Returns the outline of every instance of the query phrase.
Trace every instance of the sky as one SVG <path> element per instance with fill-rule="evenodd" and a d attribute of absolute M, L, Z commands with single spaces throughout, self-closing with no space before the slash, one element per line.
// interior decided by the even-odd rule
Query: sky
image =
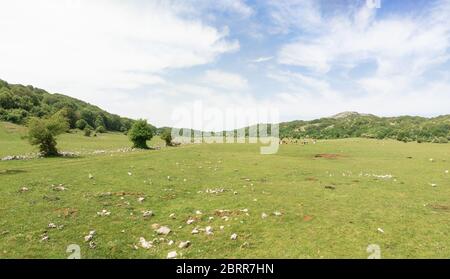
<path fill-rule="evenodd" d="M 280 121 L 313 119 L 328 116 L 345 111 L 355 111 L 383 116 L 411 115 L 434 116 L 450 113 L 450 0 L 354 0 L 266 0 L 196 0 L 141 0 L 0 0 L 0 78 L 11 83 L 30 84 L 53 93 L 61 93 L 87 101 L 113 113 L 132 118 L 144 118 L 156 126 L 175 126 L 173 112 L 180 108 L 190 108 L 194 102 L 201 102 L 204 107 L 223 109 L 230 108 L 269 107 L 278 110 Z"/>

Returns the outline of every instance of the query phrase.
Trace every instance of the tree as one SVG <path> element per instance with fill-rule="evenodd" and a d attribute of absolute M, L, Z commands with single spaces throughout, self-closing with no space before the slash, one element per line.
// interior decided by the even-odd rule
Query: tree
<path fill-rule="evenodd" d="M 96 128 L 96 132 L 101 133 L 106 133 L 107 130 L 106 129 L 104 126 L 99 126 Z"/>
<path fill-rule="evenodd" d="M 105 123 L 104 118 L 100 115 L 99 114 L 96 118 L 95 122 L 94 123 L 94 124 L 96 128 L 101 127 L 105 128 L 103 127 L 105 127 Z"/>
<path fill-rule="evenodd" d="M 76 124 L 76 128 L 79 128 L 77 129 L 83 130 L 88 126 L 90 127 L 86 121 L 87 120 L 81 119 L 77 121 Z"/>
<path fill-rule="evenodd" d="M 146 143 L 147 140 L 151 140 L 153 136 L 153 132 L 151 126 L 146 122 L 148 121 L 144 120 L 140 119 L 135 122 L 131 128 L 128 134 L 130 139 L 133 143 L 134 148 L 137 148 L 148 149 L 148 147 Z"/>
<path fill-rule="evenodd" d="M 89 137 L 91 136 L 93 129 L 90 125 L 86 125 L 84 129 L 84 136 Z"/>
<path fill-rule="evenodd" d="M 161 139 L 165 141 L 166 145 L 166 146 L 170 146 L 174 145 L 172 143 L 172 137 L 171 130 L 167 128 L 163 130 L 160 136 Z"/>
<path fill-rule="evenodd" d="M 28 123 L 29 130 L 28 135 L 29 140 L 31 144 L 39 146 L 39 149 L 43 156 L 57 156 L 58 152 L 56 148 L 57 143 L 55 137 L 60 134 L 64 133 L 68 129 L 69 125 L 68 120 L 60 114 L 56 114 L 50 118 L 46 119 L 35 118 L 31 118 Z"/>

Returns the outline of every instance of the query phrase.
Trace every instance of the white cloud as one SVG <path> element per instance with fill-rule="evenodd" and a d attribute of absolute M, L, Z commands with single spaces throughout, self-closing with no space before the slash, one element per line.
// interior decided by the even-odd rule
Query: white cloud
<path fill-rule="evenodd" d="M 213 87 L 217 87 L 225 89 L 239 91 L 244 90 L 248 88 L 248 81 L 244 78 L 239 75 L 240 74 L 226 72 L 219 70 L 208 70 L 205 74 L 202 81 L 208 85 Z"/>
<path fill-rule="evenodd" d="M 144 85 L 158 84 L 165 81 L 158 75 L 168 69 L 183 68 L 210 63 L 221 54 L 239 49 L 239 42 L 227 40 L 228 30 L 221 31 L 194 19 L 184 19 L 176 13 L 180 8 L 168 2 L 137 3 L 133 2 L 96 0 L 82 1 L 37 0 L 33 1 L 20 0 L 14 1 L 0 0 L 0 7 L 4 12 L 0 19 L 0 27 L 2 34 L 0 41 L 0 73 L 3 79 L 12 82 L 32 84 L 53 91 L 61 91 L 72 96 L 90 99 L 91 94 L 98 94 L 106 88 L 131 89 Z"/>
<path fill-rule="evenodd" d="M 275 57 L 271 56 L 266 56 L 268 57 L 259 57 L 250 61 L 252 63 L 260 63 L 269 61 L 273 59 Z"/>

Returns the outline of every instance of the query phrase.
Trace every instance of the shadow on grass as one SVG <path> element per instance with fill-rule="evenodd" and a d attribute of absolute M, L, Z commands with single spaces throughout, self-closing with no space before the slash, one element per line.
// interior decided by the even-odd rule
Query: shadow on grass
<path fill-rule="evenodd" d="M 13 175 L 23 173 L 27 172 L 24 170 L 11 170 L 7 169 L 5 170 L 0 170 L 0 175 Z"/>

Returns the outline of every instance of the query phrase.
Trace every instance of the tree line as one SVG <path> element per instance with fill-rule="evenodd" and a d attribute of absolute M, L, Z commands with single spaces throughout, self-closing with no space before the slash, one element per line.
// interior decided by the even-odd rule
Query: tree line
<path fill-rule="evenodd" d="M 77 99 L 60 94 L 51 94 L 41 89 L 29 86 L 10 84 L 0 79 L 0 120 L 11 122 L 18 124 L 26 124 L 31 117 L 48 118 L 60 112 L 68 121 L 68 129 L 73 129 L 77 128 L 83 130 L 86 128 L 102 133 L 108 131 L 118 131 L 125 132 L 129 130 L 133 124 L 134 120 L 109 113 L 97 107 Z"/>

